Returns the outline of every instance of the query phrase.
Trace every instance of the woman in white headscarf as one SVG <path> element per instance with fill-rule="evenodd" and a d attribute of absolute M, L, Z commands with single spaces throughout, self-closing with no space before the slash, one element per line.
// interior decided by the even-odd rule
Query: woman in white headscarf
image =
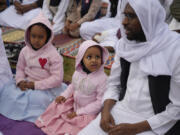
<path fill-rule="evenodd" d="M 5 84 L 9 82 L 12 78 L 12 74 L 9 63 L 7 59 L 7 58 L 3 42 L 1 35 L 2 31 L 1 33 L 1 28 L 0 31 L 0 92 L 1 90 Z"/>
<path fill-rule="evenodd" d="M 169 135 L 179 135 L 180 131 L 176 122 L 180 119 L 180 57 L 180 36 L 175 32 L 170 31 L 167 24 L 165 22 L 165 12 L 163 8 L 157 0 L 127 0 L 129 4 L 125 6 L 124 15 L 121 19 L 121 23 L 123 24 L 121 33 L 122 37 L 116 47 L 116 56 L 115 61 L 111 69 L 111 74 L 109 78 L 108 89 L 104 97 L 104 106 L 101 113 L 98 117 L 79 133 L 79 135 L 136 135 L 165 135 L 168 131 Z M 154 79 L 154 82 L 160 81 L 165 82 L 161 79 L 166 77 L 168 84 L 162 83 L 154 85 L 155 87 L 160 86 L 158 90 L 153 92 L 158 93 L 160 99 L 164 97 L 168 99 L 167 103 L 162 102 L 157 104 L 164 104 L 161 109 L 161 111 L 156 112 L 155 107 L 152 90 L 150 77 Z M 137 33 L 137 27 L 131 25 L 137 19 L 144 34 L 142 39 L 136 34 L 134 30 L 135 28 Z M 128 81 L 122 81 L 122 76 L 124 79 L 124 69 L 123 64 L 124 61 L 130 65 L 126 80 Z M 123 99 L 120 102 L 119 99 L 122 95 L 123 89 L 126 89 Z M 176 131 L 171 129 L 176 124 L 177 126 Z M 131 10 L 127 10 L 127 7 L 131 7 Z M 126 83 L 124 88 L 124 84 L 119 81 Z M 166 89 L 168 89 L 168 93 L 166 93 Z M 132 37 L 136 35 L 136 38 Z M 123 62 L 121 58 L 124 58 Z"/>

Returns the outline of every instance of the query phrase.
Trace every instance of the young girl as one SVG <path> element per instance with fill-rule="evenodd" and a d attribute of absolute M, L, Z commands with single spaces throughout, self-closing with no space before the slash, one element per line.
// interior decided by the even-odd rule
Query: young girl
<path fill-rule="evenodd" d="M 62 92 L 65 86 L 62 84 L 63 76 L 63 59 L 58 53 L 55 48 L 51 43 L 52 39 L 53 39 L 53 35 L 50 22 L 41 14 L 33 20 L 30 25 L 27 29 L 25 34 L 25 38 L 26 46 L 21 50 L 18 61 L 16 71 L 17 69 L 16 76 L 16 82 L 17 86 L 12 82 L 3 89 L 0 90 L 0 107 L 1 105 L 0 113 L 9 118 L 16 120 L 22 120 L 34 122 L 37 118 L 47 107 L 54 99 L 58 95 Z"/>
<path fill-rule="evenodd" d="M 107 77 L 104 71 L 104 64 L 107 58 L 108 58 L 108 54 L 107 50 L 103 48 L 94 41 L 89 40 L 82 43 L 80 48 L 78 54 L 76 58 L 76 64 L 75 66 L 76 70 L 72 78 L 72 82 L 64 92 L 53 102 L 52 102 L 45 112 L 40 116 L 36 122 L 36 125 L 42 129 L 46 133 L 49 135 L 56 135 L 54 134 L 62 135 L 67 134 L 71 135 L 75 135 L 83 128 L 92 120 L 93 120 L 100 111 L 102 103 L 101 102 L 102 97 L 106 89 L 106 83 Z"/>

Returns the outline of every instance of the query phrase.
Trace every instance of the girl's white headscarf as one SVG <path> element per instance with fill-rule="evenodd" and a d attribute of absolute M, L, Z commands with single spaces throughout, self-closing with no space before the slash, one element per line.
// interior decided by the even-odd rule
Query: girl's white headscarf
<path fill-rule="evenodd" d="M 12 74 L 9 63 L 7 59 L 7 58 L 3 42 L 1 36 L 1 28 L 0 31 L 0 88 L 2 88 L 4 84 L 5 84 L 12 79 L 13 75 L 12 77 Z"/>
<path fill-rule="evenodd" d="M 165 15 L 166 17 L 165 11 L 161 5 L 158 0 L 128 0 L 125 3 L 124 8 L 127 3 L 128 2 L 135 12 L 138 17 L 145 35 L 147 41 L 145 42 L 141 42 L 137 43 L 136 41 L 129 41 L 126 37 L 124 28 L 122 25 L 123 15 L 121 18 L 121 31 L 122 37 L 119 41 L 119 43 L 116 47 L 116 52 L 119 56 L 124 58 L 128 61 L 131 62 L 140 61 L 140 66 L 141 70 L 148 74 L 156 76 L 159 75 L 172 75 L 172 71 L 168 68 L 167 61 L 164 57 L 164 50 L 170 49 L 169 48 L 169 46 L 176 45 L 177 45 L 177 41 L 180 37 L 177 33 L 173 32 L 168 29 L 168 25 L 165 22 Z"/>

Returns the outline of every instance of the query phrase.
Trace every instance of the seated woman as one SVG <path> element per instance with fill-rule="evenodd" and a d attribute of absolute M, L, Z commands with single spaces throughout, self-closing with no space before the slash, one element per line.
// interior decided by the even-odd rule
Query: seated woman
<path fill-rule="evenodd" d="M 80 32 L 79 29 L 82 23 L 86 22 L 87 21 L 91 21 L 98 17 L 99 13 L 100 14 L 101 0 L 71 0 L 69 4 L 69 6 L 66 13 L 67 17 L 65 22 L 65 26 L 63 31 L 69 35 L 73 37 L 78 37 L 80 36 Z"/>
<path fill-rule="evenodd" d="M 17 1 L 19 0 L 14 0 L 14 5 L 11 6 L 2 12 L 0 14 L 0 25 L 5 26 L 17 28 L 22 29 L 26 29 L 30 21 L 40 13 L 43 2 L 43 0 L 22 0 L 22 2 Z"/>

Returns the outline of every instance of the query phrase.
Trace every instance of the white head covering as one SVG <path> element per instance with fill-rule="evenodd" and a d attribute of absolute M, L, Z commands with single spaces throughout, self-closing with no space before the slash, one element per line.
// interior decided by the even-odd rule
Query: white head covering
<path fill-rule="evenodd" d="M 7 59 L 7 58 L 3 42 L 1 36 L 1 28 L 0 30 L 0 88 L 2 88 L 4 84 L 8 82 L 8 81 L 12 79 L 13 75 L 12 77 L 12 74 L 9 63 Z"/>
<path fill-rule="evenodd" d="M 168 68 L 167 61 L 163 56 L 164 56 L 164 50 L 168 49 L 169 46 L 177 44 L 177 41 L 179 37 L 179 35 L 174 32 L 172 32 L 168 29 L 168 25 L 165 22 L 165 15 L 166 17 L 165 11 L 161 5 L 160 4 L 158 0 L 127 0 L 136 13 L 138 17 L 145 35 L 147 41 L 145 42 L 141 42 L 137 43 L 136 41 L 129 41 L 126 37 L 124 28 L 125 27 L 121 26 L 122 35 L 122 37 L 119 42 L 118 46 L 116 46 L 116 51 L 119 56 L 124 58 L 128 61 L 131 62 L 140 61 L 140 67 L 145 73 L 150 74 L 155 76 L 160 75 L 171 75 L 172 71 Z M 123 15 L 121 18 L 121 24 L 122 25 Z"/>

